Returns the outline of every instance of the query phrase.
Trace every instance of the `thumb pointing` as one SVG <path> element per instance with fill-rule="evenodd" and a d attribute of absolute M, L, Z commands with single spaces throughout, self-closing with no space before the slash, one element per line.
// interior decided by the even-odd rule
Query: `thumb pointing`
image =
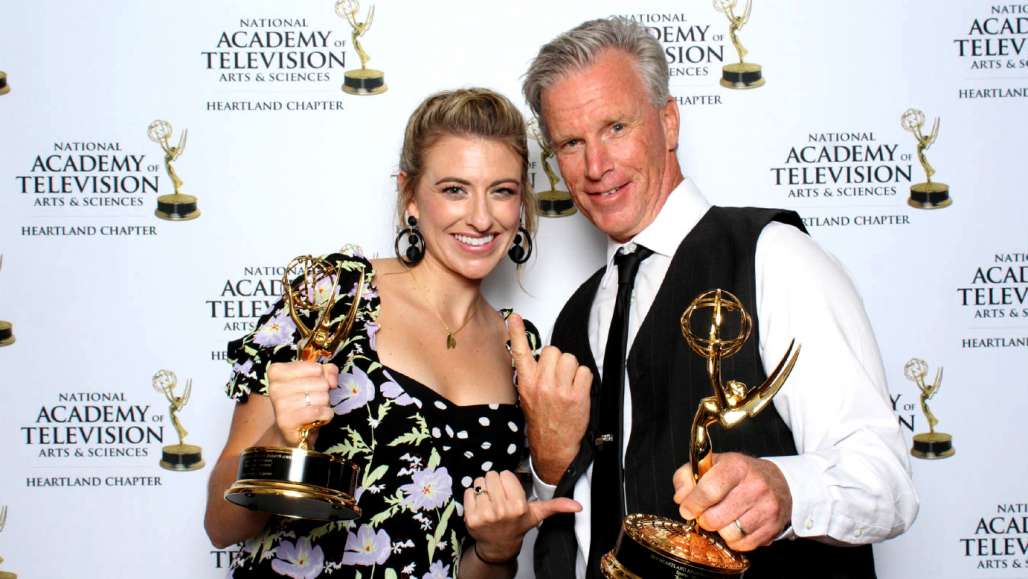
<path fill-rule="evenodd" d="M 568 498 L 558 498 L 540 501 L 532 501 L 528 503 L 528 508 L 535 526 L 539 524 L 547 518 L 555 514 L 562 513 L 575 513 L 582 510 L 582 505 L 576 501 Z"/>

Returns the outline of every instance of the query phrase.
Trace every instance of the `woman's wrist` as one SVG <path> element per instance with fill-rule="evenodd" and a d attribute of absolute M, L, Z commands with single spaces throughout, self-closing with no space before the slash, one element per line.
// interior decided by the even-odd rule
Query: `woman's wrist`
<path fill-rule="evenodd" d="M 473 548 L 475 555 L 481 562 L 491 566 L 509 566 L 516 565 L 520 548 L 513 550 L 512 554 L 505 557 L 501 554 L 490 553 L 491 550 L 487 548 L 480 550 L 480 543 L 475 542 Z"/>

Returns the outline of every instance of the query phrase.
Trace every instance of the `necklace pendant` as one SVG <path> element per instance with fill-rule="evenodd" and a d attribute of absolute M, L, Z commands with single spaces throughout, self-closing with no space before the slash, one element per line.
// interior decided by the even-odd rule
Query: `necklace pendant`
<path fill-rule="evenodd" d="M 454 336 L 451 332 L 447 334 L 446 348 L 449 350 L 455 348 L 457 344 Z"/>

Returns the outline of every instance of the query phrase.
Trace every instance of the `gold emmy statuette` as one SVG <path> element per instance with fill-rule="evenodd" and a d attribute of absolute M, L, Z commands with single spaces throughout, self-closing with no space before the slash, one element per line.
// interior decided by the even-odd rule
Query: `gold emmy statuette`
<path fill-rule="evenodd" d="M 739 62 L 722 66 L 722 77 L 719 83 L 725 87 L 733 89 L 747 89 L 756 88 L 764 85 L 765 81 L 762 75 L 762 67 L 758 64 L 745 62 L 745 57 L 748 53 L 739 40 L 738 31 L 749 21 L 751 10 L 752 0 L 746 0 L 746 6 L 741 16 L 736 16 L 735 11 L 737 0 L 713 0 L 715 9 L 725 14 L 729 21 L 729 35 L 739 57 Z"/>
<path fill-rule="evenodd" d="M 545 190 L 537 190 L 536 192 L 539 214 L 544 217 L 562 217 L 572 215 L 577 211 L 569 192 L 562 190 L 558 188 L 560 178 L 548 161 L 555 155 L 553 151 L 549 146 L 538 125 L 538 121 L 534 119 L 528 125 L 529 133 L 538 144 L 540 148 L 540 164 L 549 182 L 549 188 Z"/>
<path fill-rule="evenodd" d="M 4 95 L 10 92 L 10 87 L 7 80 L 7 75 L 4 71 L 0 71 L 0 95 Z"/>
<path fill-rule="evenodd" d="M 2 532 L 6 524 L 7 512 L 7 507 L 8 506 L 4 505 L 0 507 L 0 532 Z M 0 579 L 17 579 L 17 575 L 15 573 L 3 571 L 0 571 Z M 4 560 L 3 557 L 0 557 L 0 564 L 2 564 Z"/>
<path fill-rule="evenodd" d="M 952 200 L 949 195 L 949 185 L 931 180 L 935 171 L 926 158 L 925 152 L 935 141 L 938 135 L 940 118 L 936 117 L 930 135 L 925 135 L 921 132 L 925 122 L 925 114 L 918 109 L 910 108 L 902 114 L 901 121 L 903 128 L 911 132 L 917 140 L 917 155 L 927 177 L 927 182 L 913 184 L 910 189 L 909 205 L 916 208 L 929 209 L 943 208 L 952 204 Z"/>
<path fill-rule="evenodd" d="M 244 450 L 241 455 L 237 481 L 224 493 L 227 500 L 250 509 L 292 518 L 330 521 L 355 519 L 360 516 L 360 510 L 354 497 L 360 468 L 336 455 L 309 450 L 309 435 L 323 424 L 316 422 L 301 427 L 299 448 L 252 447 Z M 301 256 L 290 262 L 283 277 L 286 302 L 291 316 L 302 336 L 300 361 L 321 361 L 330 359 L 349 332 L 355 319 L 362 293 L 365 275 L 362 271 L 349 312 L 343 317 L 331 313 L 345 291 L 339 288 L 340 272 L 335 264 L 309 256 Z M 306 324 L 300 314 L 301 310 L 317 317 L 311 328 Z M 295 271 L 303 272 L 297 282 L 290 283 L 288 276 Z"/>
<path fill-rule="evenodd" d="M 941 459 L 955 455 L 955 449 L 952 444 L 952 435 L 935 431 L 938 420 L 929 408 L 927 403 L 938 391 L 941 386 L 942 368 L 939 368 L 932 384 L 925 384 L 925 378 L 928 372 L 927 362 L 913 357 L 904 367 L 904 374 L 907 379 L 916 383 L 921 392 L 920 397 L 920 404 L 923 412 L 929 424 L 929 432 L 913 435 L 913 446 L 910 453 L 915 457 L 925 459 Z"/>
<path fill-rule="evenodd" d="M 174 168 L 173 163 L 184 151 L 187 139 L 187 130 L 183 131 L 177 146 L 171 146 L 169 141 L 173 131 L 172 126 L 167 121 L 155 120 L 148 126 L 148 135 L 151 140 L 159 144 L 165 153 L 165 164 L 167 172 L 172 181 L 174 188 L 174 193 L 159 196 L 157 208 L 154 213 L 159 218 L 171 221 L 180 221 L 191 220 L 199 217 L 201 213 L 197 205 L 197 197 L 181 193 L 182 182 Z"/>
<path fill-rule="evenodd" d="M 360 38 L 370 29 L 374 18 L 375 9 L 372 5 L 365 21 L 361 22 L 357 19 L 360 8 L 358 0 L 338 0 L 335 5 L 336 13 L 350 24 L 352 31 L 351 37 L 354 50 L 356 51 L 361 63 L 361 68 L 344 72 L 344 83 L 341 89 L 347 93 L 357 95 L 373 95 L 382 93 L 387 90 L 383 71 L 367 68 L 367 62 L 371 59 L 360 42 Z"/>
<path fill-rule="evenodd" d="M 751 389 L 737 380 L 722 381 L 721 360 L 737 354 L 751 334 L 752 320 L 739 300 L 728 291 L 718 289 L 705 292 L 693 300 L 682 316 L 680 322 L 683 336 L 691 349 L 705 359 L 710 384 L 714 395 L 702 399 L 692 422 L 690 446 L 690 461 L 696 483 L 711 468 L 712 448 L 707 427 L 717 423 L 728 430 L 760 412 L 766 407 L 788 378 L 799 356 L 800 348 L 793 340 L 779 364 L 762 384 Z M 683 522 L 653 515 L 633 514 L 625 518 L 616 547 L 601 558 L 601 568 L 607 578 L 689 578 L 718 579 L 742 577 L 750 565 L 746 557 L 730 549 L 717 534 L 708 532 L 697 526 L 694 521 Z M 710 325 L 706 338 L 696 335 L 693 330 L 693 314 L 701 310 L 710 310 Z M 728 312 L 733 312 L 738 319 L 738 334 L 732 338 L 721 338 L 722 326 Z"/>
<path fill-rule="evenodd" d="M 15 337 L 13 331 L 13 325 L 11 322 L 0 320 L 0 347 L 11 345 L 15 342 Z M 0 253 L 0 270 L 2 270 L 3 260 L 3 255 Z"/>
<path fill-rule="evenodd" d="M 178 418 L 178 414 L 188 402 L 191 392 L 191 378 L 187 382 L 182 396 L 176 395 L 177 377 L 173 371 L 167 370 L 159 370 L 153 377 L 152 383 L 155 391 L 164 394 L 169 403 L 169 414 L 178 436 L 178 444 L 163 446 L 160 466 L 168 470 L 179 471 L 190 471 L 197 470 L 203 467 L 202 450 L 200 446 L 185 443 L 185 438 L 188 433 Z"/>

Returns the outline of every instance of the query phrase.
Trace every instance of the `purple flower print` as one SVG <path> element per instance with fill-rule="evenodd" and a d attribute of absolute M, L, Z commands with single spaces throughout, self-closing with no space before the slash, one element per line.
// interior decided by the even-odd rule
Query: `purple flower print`
<path fill-rule="evenodd" d="M 375 398 L 375 386 L 366 373 L 355 366 L 351 372 L 340 373 L 338 387 L 330 390 L 330 401 L 336 415 L 344 415 L 363 406 Z"/>
<path fill-rule="evenodd" d="M 369 342 L 369 346 L 372 351 L 377 351 L 377 342 L 376 337 L 380 327 L 377 323 L 373 322 L 368 322 L 365 326 Z"/>
<path fill-rule="evenodd" d="M 412 476 L 412 483 L 403 485 L 399 488 L 405 494 L 404 503 L 414 511 L 437 509 L 443 505 L 452 495 L 452 480 L 445 467 L 434 469 L 427 469 L 414 472 Z"/>
<path fill-rule="evenodd" d="M 295 579 L 313 579 L 319 576 L 323 570 L 324 560 L 324 554 L 321 546 L 312 546 L 309 538 L 301 537 L 294 544 L 286 540 L 282 540 L 276 550 L 274 559 L 271 563 L 272 568 L 276 573 Z"/>
<path fill-rule="evenodd" d="M 255 334 L 253 342 L 263 347 L 273 347 L 292 342 L 296 327 L 293 321 L 285 311 L 281 310 L 275 316 L 271 318 L 260 327 Z"/>
<path fill-rule="evenodd" d="M 423 575 L 422 579 L 448 579 L 450 576 L 449 565 L 445 565 L 439 561 L 434 561 L 431 565 L 428 573 Z"/>
<path fill-rule="evenodd" d="M 380 530 L 376 533 L 370 525 L 361 525 L 356 534 L 348 532 L 343 559 L 343 565 L 362 565 L 366 566 L 383 564 L 389 558 L 391 551 L 391 540 L 385 530 Z"/>
<path fill-rule="evenodd" d="M 233 372 L 242 376 L 252 377 L 253 369 L 253 359 L 248 359 L 242 364 L 237 364 L 239 363 L 233 365 Z"/>
<path fill-rule="evenodd" d="M 406 406 L 414 403 L 414 399 L 408 395 L 404 389 L 390 376 L 388 372 L 383 372 L 388 380 L 380 385 L 381 392 L 385 398 L 393 400 L 394 403 L 400 406 Z"/>

